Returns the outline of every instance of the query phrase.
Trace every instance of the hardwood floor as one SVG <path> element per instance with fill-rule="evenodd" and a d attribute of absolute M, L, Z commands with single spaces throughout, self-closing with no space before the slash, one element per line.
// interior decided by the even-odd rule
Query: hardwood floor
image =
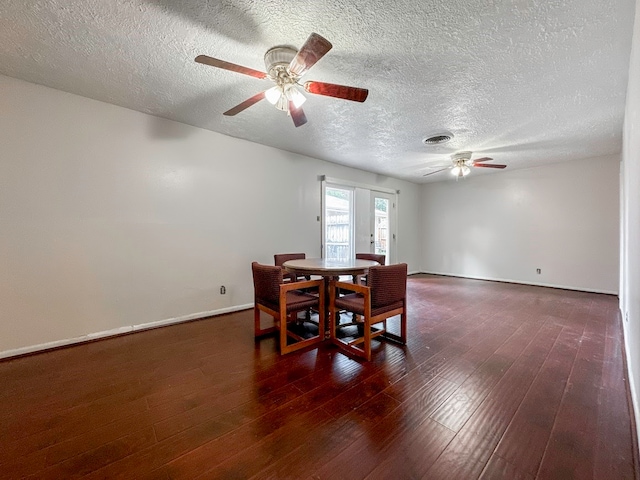
<path fill-rule="evenodd" d="M 254 342 L 251 310 L 0 362 L 0 478 L 179 479 L 185 478 L 362 479 L 544 479 L 635 479 L 632 433 L 622 349 L 622 334 L 616 297 L 520 285 L 421 275 L 409 279 L 409 341 L 406 347 L 375 341 L 372 363 L 347 358 L 331 346 L 279 356 L 274 337 Z"/>

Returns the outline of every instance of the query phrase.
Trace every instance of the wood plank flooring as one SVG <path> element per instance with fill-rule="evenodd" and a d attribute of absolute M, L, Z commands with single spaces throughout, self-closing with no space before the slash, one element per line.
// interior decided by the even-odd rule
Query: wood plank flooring
<path fill-rule="evenodd" d="M 253 341 L 251 310 L 0 362 L 0 478 L 67 479 L 240 479 L 616 479 L 636 479 L 621 325 L 615 296 L 419 274 L 408 281 L 409 341 L 406 347 L 375 341 L 372 363 L 348 358 L 329 345 L 280 357 L 273 337 Z"/>

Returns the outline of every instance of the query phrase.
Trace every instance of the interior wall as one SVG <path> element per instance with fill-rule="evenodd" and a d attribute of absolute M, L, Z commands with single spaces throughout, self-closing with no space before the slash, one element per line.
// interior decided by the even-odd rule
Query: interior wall
<path fill-rule="evenodd" d="M 0 75 L 1 106 L 0 127 L 0 325 L 0 357 L 104 334 L 231 310 L 253 303 L 250 262 L 273 263 L 273 253 L 303 250 L 309 256 L 320 256 L 320 175 L 401 190 L 398 241 L 399 261 L 408 262 L 410 270 L 419 270 L 419 186 L 410 183 L 267 147 Z M 219 294 L 222 284 L 226 287 L 226 295 Z"/>
<path fill-rule="evenodd" d="M 640 135 L 640 2 L 636 2 L 635 24 L 631 55 L 623 140 L 621 187 L 622 220 L 621 225 L 621 264 L 620 287 L 620 303 L 625 331 L 627 362 L 630 378 L 630 386 L 636 418 L 636 425 L 640 426 L 640 309 Z"/>
<path fill-rule="evenodd" d="M 424 185 L 422 195 L 422 239 L 423 271 L 433 273 L 552 286 L 598 292 L 617 293 L 619 276 L 619 155 L 579 160 L 527 169 L 505 170 L 495 174 L 471 176 L 458 180 L 453 179 Z"/>

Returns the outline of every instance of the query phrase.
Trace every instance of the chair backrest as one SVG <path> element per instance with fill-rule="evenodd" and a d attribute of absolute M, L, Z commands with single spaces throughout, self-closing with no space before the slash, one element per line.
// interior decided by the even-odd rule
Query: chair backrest
<path fill-rule="evenodd" d="M 371 289 L 371 307 L 376 308 L 386 306 L 404 300 L 406 297 L 407 267 L 406 263 L 383 266 L 378 266 L 370 267 L 368 273 L 368 285 Z"/>
<path fill-rule="evenodd" d="M 288 253 L 284 254 L 274 254 L 274 262 L 276 266 L 282 266 L 284 262 L 291 260 L 303 259 L 307 258 L 305 253 Z"/>
<path fill-rule="evenodd" d="M 263 265 L 253 261 L 252 268 L 255 296 L 257 301 L 263 301 L 272 304 L 279 304 L 280 285 L 283 283 L 283 271 L 280 266 Z"/>
<path fill-rule="evenodd" d="M 359 253 L 356 253 L 356 254 L 355 258 L 358 259 L 369 260 L 378 262 L 381 265 L 385 265 L 386 256 L 383 254 L 360 253 Z"/>

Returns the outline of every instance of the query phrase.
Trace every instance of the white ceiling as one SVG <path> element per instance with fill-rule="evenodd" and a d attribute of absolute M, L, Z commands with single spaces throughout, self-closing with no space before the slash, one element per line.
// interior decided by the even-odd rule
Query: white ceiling
<path fill-rule="evenodd" d="M 162 117 L 325 160 L 420 183 L 451 178 L 445 172 L 424 178 L 427 163 L 446 161 L 455 150 L 473 150 L 474 157 L 489 156 L 513 169 L 620 152 L 635 0 L 394 0 L 219 0 L 1 0 L 0 5 L 0 73 Z M 368 88 L 370 97 L 363 104 L 309 94 L 304 109 L 309 122 L 297 129 L 285 114 L 264 101 L 231 118 L 221 113 L 269 86 L 270 82 L 196 63 L 194 57 L 204 54 L 264 71 L 263 54 L 272 46 L 285 43 L 300 47 L 312 31 L 333 42 L 333 49 L 302 78 Z M 444 130 L 454 134 L 454 140 L 445 145 L 426 147 L 421 139 Z M 175 135 L 164 123 L 150 121 L 150 134 L 163 138 Z M 500 170 L 477 169 L 472 174 L 499 174 Z"/>

